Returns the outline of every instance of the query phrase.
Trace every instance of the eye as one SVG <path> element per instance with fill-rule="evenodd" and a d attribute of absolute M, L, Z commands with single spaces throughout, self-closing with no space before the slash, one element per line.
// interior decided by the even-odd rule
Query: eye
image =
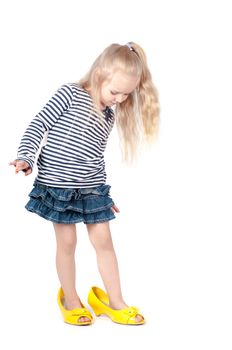
<path fill-rule="evenodd" d="M 109 92 L 113 95 L 116 95 L 120 93 L 112 91 L 111 91 Z M 128 93 L 126 93 L 122 95 L 126 96 L 129 96 L 131 94 Z"/>

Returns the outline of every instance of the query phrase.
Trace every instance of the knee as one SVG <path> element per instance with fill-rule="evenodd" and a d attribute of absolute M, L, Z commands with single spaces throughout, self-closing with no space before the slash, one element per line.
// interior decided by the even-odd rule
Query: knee
<path fill-rule="evenodd" d="M 90 240 L 93 246 L 97 252 L 100 251 L 108 251 L 113 249 L 113 245 L 111 237 L 100 237 L 97 235 L 94 236 L 96 237 L 90 236 Z"/>
<path fill-rule="evenodd" d="M 73 255 L 75 253 L 76 243 L 76 238 L 72 237 L 66 237 L 63 239 L 57 245 L 57 251 L 62 253 L 66 255 Z"/>
<path fill-rule="evenodd" d="M 107 221 L 106 223 L 92 224 L 88 224 L 87 227 L 90 241 L 95 249 L 97 253 L 103 251 L 112 251 L 113 247 L 113 244 L 111 234 L 109 227 L 109 223 Z"/>

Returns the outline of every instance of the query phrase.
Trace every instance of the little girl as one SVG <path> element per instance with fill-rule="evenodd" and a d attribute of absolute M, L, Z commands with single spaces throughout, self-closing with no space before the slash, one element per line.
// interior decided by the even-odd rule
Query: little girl
<path fill-rule="evenodd" d="M 124 160 L 129 161 L 135 158 L 140 141 L 150 140 L 157 132 L 159 117 L 158 93 L 152 82 L 151 75 L 147 65 L 145 53 L 139 45 L 131 42 L 125 45 L 113 44 L 106 48 L 93 64 L 89 72 L 77 83 L 71 83 L 61 86 L 32 121 L 24 133 L 18 150 L 17 159 L 9 164 L 15 165 L 16 173 L 23 171 L 27 175 L 31 174 L 38 149 L 46 132 L 46 143 L 41 149 L 37 162 L 38 172 L 26 209 L 52 222 L 54 227 L 57 244 L 56 265 L 61 287 L 58 292 L 57 300 L 65 322 L 77 325 L 87 325 L 93 322 L 92 314 L 81 302 L 76 289 L 75 269 L 76 223 L 85 222 L 91 243 L 96 251 L 98 267 L 106 292 L 97 287 L 91 288 L 87 299 L 95 315 L 107 315 L 112 321 L 123 324 L 144 324 L 144 318 L 135 307 L 127 305 L 122 296 L 117 260 L 112 241 L 109 224 L 119 210 L 110 197 L 110 187 L 106 182 L 105 164 L 103 155 L 109 134 L 116 120 L 122 145 Z"/>

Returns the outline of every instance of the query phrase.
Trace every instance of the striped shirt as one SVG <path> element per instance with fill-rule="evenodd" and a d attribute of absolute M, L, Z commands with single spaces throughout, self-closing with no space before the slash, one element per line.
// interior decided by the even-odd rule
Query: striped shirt
<path fill-rule="evenodd" d="M 102 119 L 93 111 L 93 100 L 87 91 L 75 83 L 69 83 L 61 86 L 44 107 L 34 118 L 26 130 L 23 136 L 18 150 L 17 159 L 26 161 L 32 169 L 36 158 L 36 154 L 39 148 L 45 133 L 47 133 L 47 138 L 46 143 L 42 147 L 37 161 L 38 171 L 36 182 L 54 187 L 67 188 L 87 188 L 105 184 L 106 180 L 105 164 L 103 155 L 109 134 L 112 129 L 115 120 L 113 110 L 107 106 L 103 112 L 106 118 Z"/>

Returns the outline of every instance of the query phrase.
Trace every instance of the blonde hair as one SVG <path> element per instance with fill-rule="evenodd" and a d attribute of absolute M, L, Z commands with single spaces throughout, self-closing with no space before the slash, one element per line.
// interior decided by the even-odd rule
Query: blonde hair
<path fill-rule="evenodd" d="M 78 82 L 85 90 L 91 90 L 91 95 L 97 109 L 100 105 L 102 83 L 112 78 L 113 74 L 117 71 L 123 72 L 127 75 L 135 76 L 139 78 L 139 83 L 136 89 L 128 96 L 126 100 L 121 103 L 116 105 L 115 113 L 118 130 L 122 147 L 123 159 L 128 162 L 135 159 L 141 145 L 144 143 L 154 140 L 158 133 L 159 117 L 160 112 L 159 103 L 158 92 L 152 81 L 152 77 L 148 67 L 145 52 L 138 44 L 131 42 L 125 45 L 113 44 L 106 48 L 98 58 L 96 59 L 88 73 Z"/>

